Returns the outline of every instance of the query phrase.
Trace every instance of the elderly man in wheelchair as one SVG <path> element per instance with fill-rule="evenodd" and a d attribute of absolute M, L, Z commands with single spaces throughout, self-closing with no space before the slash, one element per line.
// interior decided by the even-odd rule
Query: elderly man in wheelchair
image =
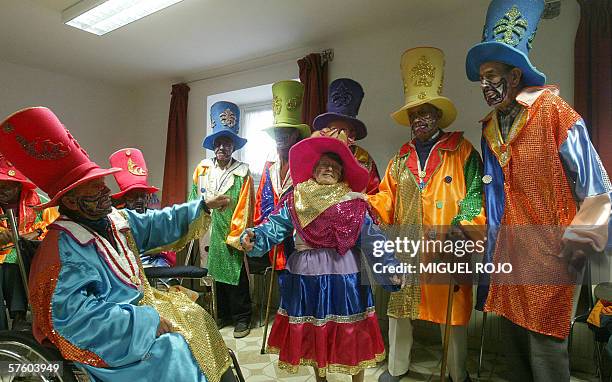
<path fill-rule="evenodd" d="M 209 209 L 225 207 L 227 200 L 223 196 L 205 201 L 201 200 L 141 214 L 128 210 L 116 210 L 111 207 L 110 192 L 103 179 L 119 169 L 101 169 L 93 162 L 52 112 L 45 108 L 30 108 L 14 114 L 0 124 L 0 152 L 10 159 L 17 168 L 48 194 L 51 200 L 39 208 L 59 206 L 60 217 L 51 225 L 32 262 L 29 277 L 29 295 L 33 321 L 33 335 L 39 344 L 55 346 L 63 358 L 76 366 L 93 381 L 235 381 L 231 368 L 232 360 L 212 317 L 181 293 L 166 293 L 150 288 L 137 255 L 166 250 L 178 250 L 204 230 L 210 222 Z M 53 360 L 53 351 L 30 342 L 17 340 L 11 343 L 30 348 L 24 358 L 33 358 L 32 363 Z M 7 354 L 3 350 L 9 342 L 3 333 L 0 337 L 0 356 Z M 64 372 L 60 380 L 76 380 Z"/>

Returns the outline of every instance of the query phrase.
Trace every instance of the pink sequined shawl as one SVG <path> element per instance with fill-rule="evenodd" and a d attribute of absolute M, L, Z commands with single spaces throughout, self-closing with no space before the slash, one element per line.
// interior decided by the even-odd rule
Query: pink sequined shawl
<path fill-rule="evenodd" d="M 294 207 L 294 198 L 293 191 L 286 194 L 277 204 L 277 208 L 282 208 L 286 201 L 288 206 L 293 224 L 297 232 L 307 245 L 313 248 L 334 248 L 340 255 L 344 255 L 350 249 L 355 245 L 359 237 L 366 213 L 368 209 L 368 205 L 365 200 L 358 198 L 342 202 L 335 204 L 328 208 L 309 224 L 305 227 L 301 226 Z"/>

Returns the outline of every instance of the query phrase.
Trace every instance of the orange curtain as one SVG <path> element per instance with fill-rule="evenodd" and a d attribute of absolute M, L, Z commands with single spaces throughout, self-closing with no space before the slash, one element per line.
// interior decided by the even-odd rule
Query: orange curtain
<path fill-rule="evenodd" d="M 315 117 L 326 111 L 326 107 L 328 87 L 328 63 L 322 59 L 321 54 L 316 53 L 312 53 L 298 61 L 300 81 L 304 84 L 305 88 L 302 112 L 302 122 L 311 126 Z"/>
<path fill-rule="evenodd" d="M 165 160 L 163 184 L 162 197 L 162 207 L 184 202 L 186 198 L 187 174 L 187 119 L 188 95 L 190 88 L 185 84 L 176 84 L 172 86 L 172 94 L 169 113 Z"/>
<path fill-rule="evenodd" d="M 612 173 L 612 120 L 612 73 L 610 66 L 612 59 L 612 0 L 577 0 L 581 8 L 581 17 L 575 40 L 575 89 L 574 100 L 575 108 L 584 119 L 591 135 L 591 139 L 608 173 Z"/>

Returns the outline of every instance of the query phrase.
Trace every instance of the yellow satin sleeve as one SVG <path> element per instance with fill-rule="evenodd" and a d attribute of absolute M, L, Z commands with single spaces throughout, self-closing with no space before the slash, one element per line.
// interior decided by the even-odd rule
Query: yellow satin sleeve
<path fill-rule="evenodd" d="M 230 227 L 230 231 L 225 243 L 239 250 L 243 250 L 240 243 L 240 236 L 247 227 L 251 227 L 253 222 L 254 202 L 254 183 L 251 175 L 249 173 L 246 177 L 241 189 L 236 207 L 232 216 Z"/>

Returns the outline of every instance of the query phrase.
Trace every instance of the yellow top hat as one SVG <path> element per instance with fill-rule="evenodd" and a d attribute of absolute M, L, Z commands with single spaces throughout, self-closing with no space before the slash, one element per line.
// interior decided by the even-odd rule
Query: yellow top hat
<path fill-rule="evenodd" d="M 438 126 L 443 129 L 450 125 L 455 119 L 457 114 L 456 109 L 451 100 L 441 95 L 443 87 L 444 75 L 444 54 L 440 49 L 431 47 L 417 47 L 405 51 L 401 59 L 401 68 L 404 86 L 405 104 L 402 108 L 391 114 L 392 118 L 401 125 L 410 126 L 407 110 L 426 103 L 430 103 L 442 111 L 443 114 Z"/>

